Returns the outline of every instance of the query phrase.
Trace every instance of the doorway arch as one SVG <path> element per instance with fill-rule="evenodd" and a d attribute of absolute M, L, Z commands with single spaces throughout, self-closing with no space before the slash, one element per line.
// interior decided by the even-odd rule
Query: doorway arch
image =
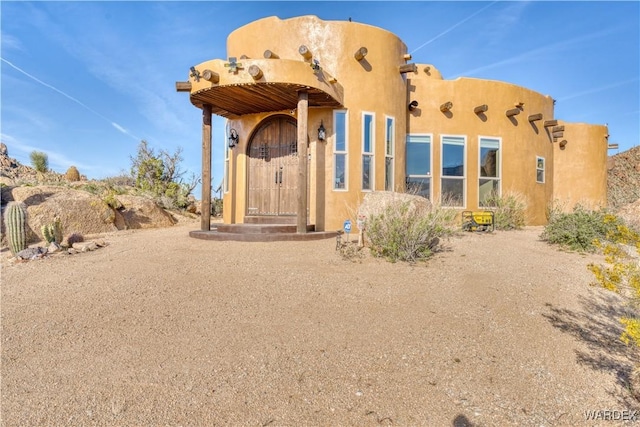
<path fill-rule="evenodd" d="M 247 176 L 247 215 L 292 216 L 297 214 L 297 175 L 298 161 L 297 138 L 297 122 L 295 118 L 283 115 L 277 115 L 265 119 L 254 132 L 248 145 L 247 154 L 248 159 Z"/>

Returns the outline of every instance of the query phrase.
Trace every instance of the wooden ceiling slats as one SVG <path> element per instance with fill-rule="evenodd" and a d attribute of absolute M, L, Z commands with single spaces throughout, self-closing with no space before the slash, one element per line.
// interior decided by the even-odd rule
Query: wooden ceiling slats
<path fill-rule="evenodd" d="M 229 118 L 253 113 L 296 109 L 298 100 L 298 92 L 305 89 L 309 94 L 309 107 L 341 107 L 340 103 L 334 99 L 328 94 L 318 89 L 291 83 L 257 83 L 237 85 L 217 86 L 191 94 L 192 103 L 197 105 L 208 104 L 212 105 L 212 113 Z"/>

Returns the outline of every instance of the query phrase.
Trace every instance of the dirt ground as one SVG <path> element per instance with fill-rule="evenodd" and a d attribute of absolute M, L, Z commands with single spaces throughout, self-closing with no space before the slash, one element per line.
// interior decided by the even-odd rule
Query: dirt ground
<path fill-rule="evenodd" d="M 6 426 L 210 426 L 214 425 L 287 426 L 314 425 L 539 426 L 617 425 L 621 422 L 588 422 L 586 411 L 640 411 L 625 387 L 635 355 L 618 340 L 622 307 L 615 294 L 589 286 L 592 276 L 585 266 L 599 256 L 562 252 L 538 240 L 541 228 L 489 234 L 466 234 L 446 242 L 446 249 L 426 263 L 413 266 L 366 257 L 355 261 L 343 260 L 335 250 L 335 241 L 250 243 L 202 241 L 188 237 L 188 231 L 199 228 L 197 223 L 184 223 L 172 228 L 121 232 L 103 235 L 110 245 L 97 251 L 12 264 L 2 252 L 1 310 L 2 342 L 1 425 Z"/>

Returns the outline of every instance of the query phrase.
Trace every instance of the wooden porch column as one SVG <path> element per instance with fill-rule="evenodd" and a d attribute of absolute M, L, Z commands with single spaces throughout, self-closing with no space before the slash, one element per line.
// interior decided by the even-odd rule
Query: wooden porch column
<path fill-rule="evenodd" d="M 298 95 L 297 116 L 298 158 L 299 156 L 298 175 L 298 186 L 297 221 L 297 233 L 307 233 L 307 177 L 308 173 L 307 169 L 308 159 L 307 141 L 308 137 L 308 92 L 301 91 Z"/>
<path fill-rule="evenodd" d="M 204 104 L 202 110 L 203 114 L 202 121 L 202 177 L 201 230 L 206 231 L 210 231 L 211 201 L 211 184 L 212 134 L 211 125 L 212 127 L 212 106 L 208 104 Z"/>

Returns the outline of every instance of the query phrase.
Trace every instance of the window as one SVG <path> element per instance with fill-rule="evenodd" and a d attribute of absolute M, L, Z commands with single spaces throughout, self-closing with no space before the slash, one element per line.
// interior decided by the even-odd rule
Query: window
<path fill-rule="evenodd" d="M 348 146 L 347 141 L 347 111 L 335 111 L 333 120 L 335 131 L 334 145 L 333 180 L 333 188 L 337 190 L 346 190 L 347 174 L 347 150 Z"/>
<path fill-rule="evenodd" d="M 431 135 L 408 135 L 406 146 L 406 184 L 408 193 L 419 195 L 431 199 Z"/>
<path fill-rule="evenodd" d="M 465 137 L 442 136 L 442 168 L 441 191 L 441 198 L 443 205 L 457 207 L 465 207 Z"/>
<path fill-rule="evenodd" d="M 362 136 L 362 190 L 374 190 L 374 138 L 375 132 L 374 115 L 370 113 L 363 113 L 363 117 L 362 121 L 363 125 Z"/>
<path fill-rule="evenodd" d="M 394 191 L 394 160 L 395 138 L 395 129 L 394 118 L 390 117 L 386 117 L 385 124 L 385 191 Z"/>
<path fill-rule="evenodd" d="M 540 183 L 544 183 L 545 181 L 545 159 L 542 157 L 536 157 L 536 182 Z"/>
<path fill-rule="evenodd" d="M 479 160 L 480 164 L 479 193 L 479 206 L 484 207 L 491 206 L 486 200 L 494 195 L 500 195 L 500 140 L 495 138 L 489 138 L 481 137 L 479 141 Z"/>
<path fill-rule="evenodd" d="M 229 172 L 230 160 L 230 152 L 231 150 L 227 143 L 228 139 L 228 134 L 224 141 L 224 184 L 223 182 L 224 193 L 229 193 L 229 176 L 230 170 Z"/>

